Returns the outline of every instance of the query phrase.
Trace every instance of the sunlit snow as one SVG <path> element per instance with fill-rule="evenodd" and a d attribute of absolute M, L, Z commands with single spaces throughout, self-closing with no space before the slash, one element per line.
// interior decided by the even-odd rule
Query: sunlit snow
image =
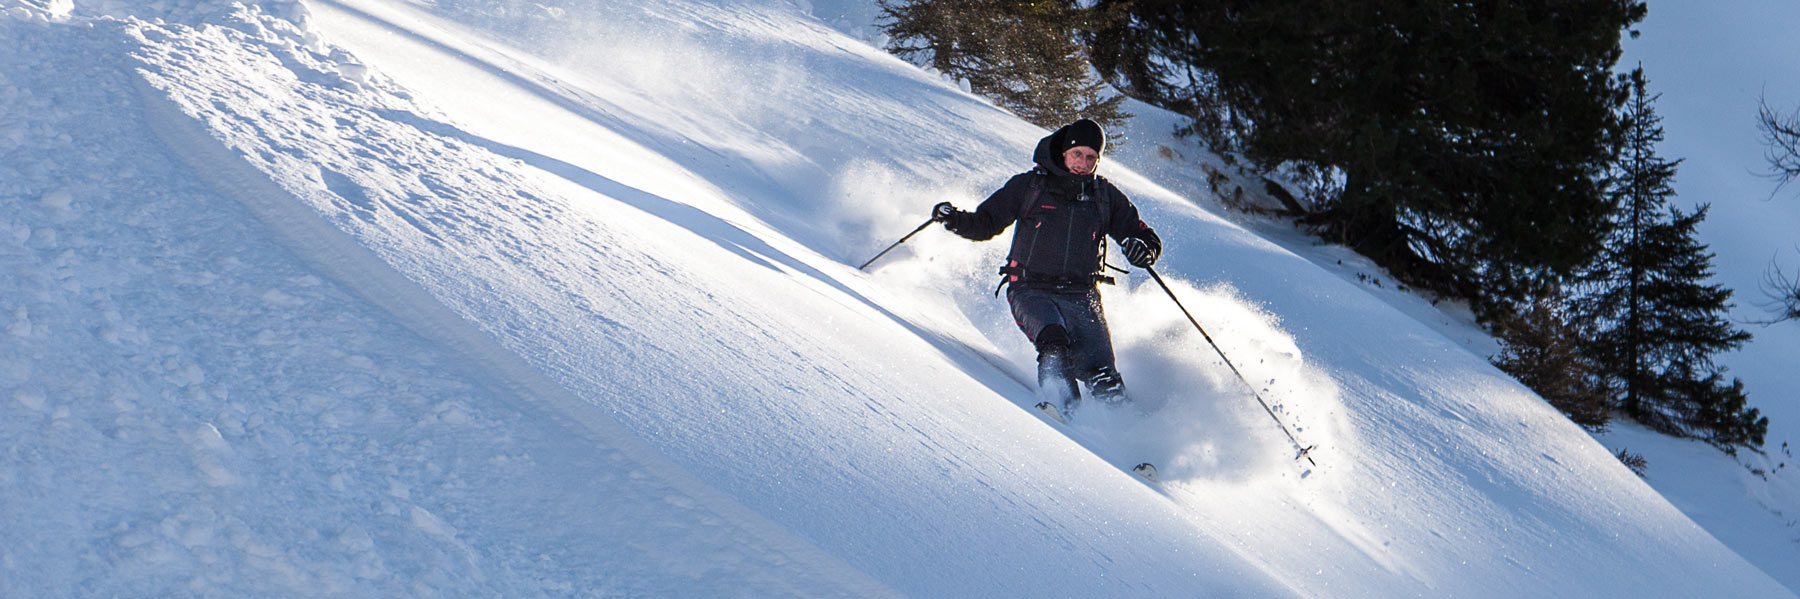
<path fill-rule="evenodd" d="M 1158 271 L 1245 378 L 1239 380 L 1158 285 L 1136 272 L 1103 291 L 1125 377 L 1140 410 L 1085 406 L 1072 426 L 1057 426 L 1031 410 L 1031 350 L 992 291 L 1004 243 L 973 244 L 931 227 L 863 272 L 855 267 L 918 225 L 936 201 L 971 207 L 1028 161 L 1042 131 L 869 44 L 873 2 L 405 0 L 114 1 L 0 0 L 0 476 L 0 596 L 334 596 L 1501 597 L 1790 596 L 1796 573 L 1769 569 L 1797 554 L 1773 510 L 1800 507 L 1784 476 L 1741 494 L 1764 508 L 1704 523 L 1733 533 L 1724 544 L 1694 520 L 1734 505 L 1666 499 L 1589 435 L 1485 361 L 1490 342 L 1460 314 L 1384 284 L 1364 261 L 1273 223 L 1224 211 L 1197 165 L 1218 159 L 1168 135 L 1171 119 L 1146 107 L 1101 170 L 1130 194 L 1169 245 Z M 1715 449 L 1619 428 L 1609 440 L 1676 459 L 1658 474 L 1753 480 Z M 1252 388 L 1313 452 L 1308 464 L 1251 395 Z M 1148 484 L 1127 471 L 1141 460 L 1158 464 L 1163 482 Z"/>

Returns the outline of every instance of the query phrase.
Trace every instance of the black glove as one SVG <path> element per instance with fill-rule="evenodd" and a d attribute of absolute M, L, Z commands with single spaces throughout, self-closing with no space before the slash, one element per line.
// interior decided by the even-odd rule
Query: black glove
<path fill-rule="evenodd" d="M 950 217 L 960 211 L 948 202 L 942 202 L 933 207 L 932 213 L 932 220 L 939 222 L 947 222 Z"/>
<path fill-rule="evenodd" d="M 1159 256 L 1159 251 L 1153 248 L 1143 240 L 1138 238 L 1127 238 L 1120 243 L 1120 249 L 1130 264 L 1139 268 L 1148 268 L 1155 263 Z"/>

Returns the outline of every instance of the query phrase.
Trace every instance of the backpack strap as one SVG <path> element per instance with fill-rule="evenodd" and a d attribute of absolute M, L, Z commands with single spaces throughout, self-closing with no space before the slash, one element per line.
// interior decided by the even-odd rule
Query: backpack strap
<path fill-rule="evenodd" d="M 1114 199 L 1109 182 L 1103 177 L 1095 175 L 1094 179 L 1096 200 L 1100 202 L 1101 210 L 1101 231 L 1103 236 L 1109 231 Z M 1032 169 L 1031 173 L 1037 175 L 1033 179 L 1030 192 L 1026 201 L 1022 202 L 1015 218 L 1015 222 L 1023 220 L 1040 197 L 1044 186 L 1044 181 L 1049 175 L 1040 169 Z"/>
<path fill-rule="evenodd" d="M 1041 196 L 1044 186 L 1044 179 L 1050 175 L 1035 167 L 1030 173 L 1034 175 L 1028 196 L 1019 206 L 1014 225 L 1016 227 L 1022 226 L 1025 218 Z M 1023 273 L 1022 269 L 1013 266 L 1008 255 L 1009 262 L 1000 268 L 998 273 L 1002 275 L 1001 281 L 993 294 L 998 297 L 1000 292 L 1011 282 L 1018 280 Z"/>
<path fill-rule="evenodd" d="M 1044 186 L 1044 181 L 1049 175 L 1041 170 L 1035 168 L 1030 172 L 1037 176 L 1033 176 L 1032 182 L 1029 195 L 1025 201 L 1021 202 L 1015 222 L 1022 222 L 1032 208 L 1041 196 Z"/>
<path fill-rule="evenodd" d="M 1095 189 L 1095 200 L 1100 202 L 1100 209 L 1101 213 L 1099 230 L 1102 243 L 1104 243 L 1110 231 L 1110 222 L 1114 207 L 1115 195 L 1111 192 L 1112 186 L 1103 176 L 1095 175 L 1094 179 Z"/>

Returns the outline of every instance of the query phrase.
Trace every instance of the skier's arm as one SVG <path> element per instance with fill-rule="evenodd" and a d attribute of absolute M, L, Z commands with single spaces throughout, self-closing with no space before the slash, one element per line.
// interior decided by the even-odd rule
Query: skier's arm
<path fill-rule="evenodd" d="M 946 229 L 963 237 L 977 241 L 988 240 L 1000 234 L 1017 219 L 1019 205 L 1029 184 L 1025 174 L 1015 177 L 1000 189 L 993 193 L 972 212 L 956 212 L 943 219 Z"/>
<path fill-rule="evenodd" d="M 1154 230 L 1142 220 L 1137 208 L 1124 193 L 1110 183 L 1106 182 L 1116 201 L 1112 202 L 1113 213 L 1109 216 L 1110 230 L 1106 233 L 1117 242 L 1123 243 L 1127 239 L 1138 239 L 1143 241 L 1155 255 L 1159 256 L 1162 250 L 1162 242 Z"/>

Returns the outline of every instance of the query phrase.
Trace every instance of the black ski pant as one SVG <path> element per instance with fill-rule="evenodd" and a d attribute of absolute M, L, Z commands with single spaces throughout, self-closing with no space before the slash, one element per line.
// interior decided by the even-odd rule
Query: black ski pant
<path fill-rule="evenodd" d="M 1068 408 L 1079 399 L 1079 383 L 1087 383 L 1092 396 L 1108 401 L 1124 400 L 1124 388 L 1115 367 L 1115 357 L 1098 290 L 1091 285 L 1077 288 L 1059 287 L 1034 287 L 1027 284 L 1013 284 L 1006 289 L 1009 306 L 1017 324 L 1038 350 L 1039 380 L 1040 390 L 1061 399 Z"/>

